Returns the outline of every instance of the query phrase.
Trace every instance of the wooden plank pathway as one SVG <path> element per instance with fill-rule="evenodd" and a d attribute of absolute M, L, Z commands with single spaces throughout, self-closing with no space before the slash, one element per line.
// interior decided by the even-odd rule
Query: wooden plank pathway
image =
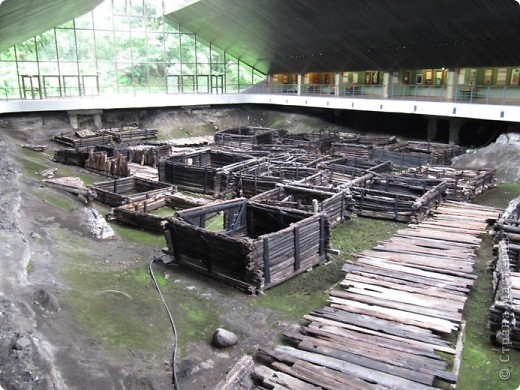
<path fill-rule="evenodd" d="M 476 277 L 473 271 L 475 252 L 481 241 L 479 235 L 485 233 L 489 220 L 497 220 L 500 210 L 488 207 L 448 201 L 436 209 L 433 216 L 419 224 L 398 231 L 394 237 L 359 255 L 357 261 L 347 261 L 343 269 L 348 272 L 339 289 L 331 291 L 328 306 L 304 316 L 308 323 L 298 332 L 287 332 L 283 334 L 291 344 L 277 347 L 272 350 L 258 349 L 257 358 L 262 364 L 255 365 L 255 375 L 265 387 L 279 389 L 426 389 L 437 388 L 442 383 L 456 383 L 457 378 L 448 365 L 445 355 L 455 355 L 454 334 L 460 329 L 465 301 Z"/>

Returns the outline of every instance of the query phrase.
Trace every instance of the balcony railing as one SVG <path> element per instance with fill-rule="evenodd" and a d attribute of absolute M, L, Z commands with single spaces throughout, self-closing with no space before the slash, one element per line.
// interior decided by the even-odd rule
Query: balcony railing
<path fill-rule="evenodd" d="M 299 85 L 295 84 L 269 84 L 264 83 L 255 86 L 246 92 L 250 93 L 265 94 L 284 94 L 308 96 L 320 96 L 344 98 L 381 99 L 444 102 L 457 102 L 481 104 L 514 105 L 520 105 L 520 86 L 464 85 L 442 85 L 438 86 L 426 85 L 400 85 L 384 86 L 380 84 L 374 85 L 350 84 L 337 86 L 326 84 Z"/>
<path fill-rule="evenodd" d="M 130 86 L 97 85 L 86 88 L 85 86 L 54 89 L 34 88 L 21 90 L 0 88 L 0 100 L 33 100 L 105 97 L 122 96 L 169 95 L 234 94 L 238 93 L 259 94 L 280 94 L 296 96 L 309 96 L 335 98 L 377 99 L 385 99 L 415 101 L 446 102 L 455 102 L 475 104 L 514 105 L 520 105 L 520 86 L 460 85 L 399 85 L 385 86 L 381 85 L 347 84 L 336 86 L 328 84 L 299 85 L 295 84 L 268 84 L 264 81 L 256 85 L 228 84 L 217 89 L 206 86 L 202 88 L 193 87 L 171 89 L 163 85 L 138 87 Z"/>

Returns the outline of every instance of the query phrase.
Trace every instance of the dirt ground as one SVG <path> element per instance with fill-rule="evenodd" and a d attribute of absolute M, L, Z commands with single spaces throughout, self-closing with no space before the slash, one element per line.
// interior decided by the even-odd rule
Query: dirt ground
<path fill-rule="evenodd" d="M 22 150 L 20 146 L 24 142 L 47 143 L 52 134 L 70 130 L 67 118 L 59 115 L 42 121 L 39 117 L 13 117 L 1 122 L 0 143 L 0 248 L 1 256 L 0 287 L 0 388 L 5 390 L 42 389 L 171 389 L 171 375 L 172 332 L 164 309 L 148 274 L 148 265 L 151 260 L 162 256 L 161 247 L 166 244 L 155 237 L 148 244 L 129 237 L 127 232 L 120 231 L 114 240 L 97 241 L 88 229 L 85 216 L 85 206 L 78 198 L 58 193 L 44 186 L 36 175 L 27 174 L 35 167 L 21 162 Z M 298 327 L 298 319 L 255 303 L 254 298 L 181 269 L 155 264 L 155 269 L 172 311 L 182 329 L 176 369 L 181 389 L 211 389 L 240 356 L 253 353 L 260 346 L 268 347 L 276 343 L 284 330 Z M 149 122 L 172 130 L 167 135 L 187 131 L 193 135 L 198 135 L 195 127 L 172 114 L 163 113 Z M 211 336 L 218 326 L 226 328 L 238 334 L 239 344 L 233 348 L 220 350 L 211 346 Z M 215 115 L 199 112 L 195 117 L 208 127 L 237 125 L 236 118 L 230 119 L 224 114 Z M 251 121 L 250 112 L 243 112 L 240 120 Z M 299 119 L 293 116 L 284 120 L 286 124 Z M 195 325 L 203 331 L 191 332 Z M 44 166 L 55 166 L 49 160 Z"/>
<path fill-rule="evenodd" d="M 46 167 L 61 167 L 50 161 L 32 161 L 19 146 L 24 143 L 48 143 L 52 134 L 71 131 L 66 117 L 58 115 L 42 119 L 37 116 L 9 117 L 1 122 L 0 147 L 4 151 L 0 155 L 0 249 L 2 253 L 0 279 L 0 388 L 5 390 L 40 389 L 170 389 L 172 380 L 171 358 L 173 339 L 165 310 L 147 272 L 149 260 L 162 257 L 161 248 L 167 245 L 163 238 L 152 237 L 152 244 L 144 244 L 123 234 L 111 240 L 97 241 L 89 231 L 85 215 L 86 206 L 76 197 L 45 187 L 34 170 Z M 283 330 L 297 326 L 294 320 L 279 312 L 256 304 L 253 297 L 181 269 L 155 264 L 155 269 L 173 314 L 181 313 L 188 318 L 176 318 L 177 326 L 181 328 L 176 370 L 180 389 L 211 389 L 240 356 L 253 353 L 258 347 L 273 345 Z M 221 351 L 211 345 L 211 336 L 219 326 L 237 333 L 239 345 Z M 185 131 L 189 123 L 164 114 L 154 118 L 154 122 L 174 132 Z M 195 119 L 213 123 L 203 113 Z"/>

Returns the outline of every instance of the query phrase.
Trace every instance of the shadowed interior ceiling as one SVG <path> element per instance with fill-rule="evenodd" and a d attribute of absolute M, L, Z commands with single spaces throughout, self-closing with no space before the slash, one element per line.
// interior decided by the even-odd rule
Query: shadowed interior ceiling
<path fill-rule="evenodd" d="M 387 70 L 453 67 L 520 66 L 520 5 L 514 0 L 395 0 L 391 1 L 371 0 L 201 0 L 166 16 L 169 20 L 178 23 L 264 73 L 357 70 Z"/>
<path fill-rule="evenodd" d="M 82 15 L 99 5 L 104 0 L 6 0 L 0 2 L 0 51 L 7 49 L 14 45 L 62 24 L 74 18 Z"/>

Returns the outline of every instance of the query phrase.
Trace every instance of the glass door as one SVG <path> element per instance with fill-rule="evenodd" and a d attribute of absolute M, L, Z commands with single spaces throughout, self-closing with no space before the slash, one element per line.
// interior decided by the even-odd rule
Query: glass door
<path fill-rule="evenodd" d="M 42 99 L 41 90 L 41 84 L 39 76 L 22 75 L 22 87 L 23 99 Z"/>

